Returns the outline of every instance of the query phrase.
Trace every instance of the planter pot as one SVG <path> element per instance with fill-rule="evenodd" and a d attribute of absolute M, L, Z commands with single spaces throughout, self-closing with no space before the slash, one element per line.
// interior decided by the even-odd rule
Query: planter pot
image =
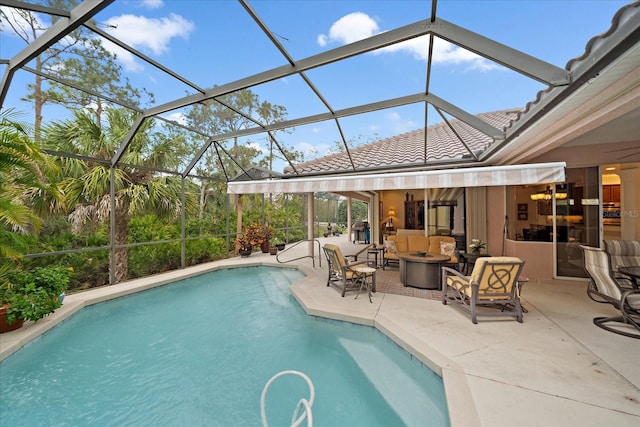
<path fill-rule="evenodd" d="M 9 324 L 6 321 L 7 306 L 5 306 L 0 308 L 0 333 L 12 331 L 18 329 L 24 325 L 24 319 L 19 319 Z"/>
<path fill-rule="evenodd" d="M 247 257 L 251 255 L 252 251 L 252 249 L 241 249 L 240 248 L 239 253 L 241 256 L 242 257 Z"/>
<path fill-rule="evenodd" d="M 278 250 L 279 251 L 283 251 L 285 248 L 285 244 L 277 244 L 276 247 Z"/>
<path fill-rule="evenodd" d="M 278 251 L 277 247 L 274 247 L 269 249 L 269 253 L 272 255 L 276 255 Z"/>
<path fill-rule="evenodd" d="M 62 292 L 58 297 L 58 301 L 62 304 L 66 295 L 65 292 Z"/>
<path fill-rule="evenodd" d="M 269 253 L 270 247 L 270 242 L 268 241 L 266 241 L 261 244 L 261 249 L 262 253 Z"/>

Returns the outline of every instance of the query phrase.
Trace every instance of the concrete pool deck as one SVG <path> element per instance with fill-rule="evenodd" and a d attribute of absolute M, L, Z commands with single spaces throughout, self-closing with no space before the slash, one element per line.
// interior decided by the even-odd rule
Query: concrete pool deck
<path fill-rule="evenodd" d="M 615 310 L 604 304 L 598 304 L 587 298 L 584 282 L 566 281 L 528 283 L 523 291 L 523 304 L 528 310 L 522 324 L 507 319 L 481 320 L 476 326 L 461 312 L 436 300 L 417 298 L 379 292 L 373 294 L 373 304 L 363 295 L 356 300 L 354 291 L 342 298 L 335 288 L 326 286 L 327 268 L 325 260 L 316 258 L 315 269 L 309 258 L 286 264 L 277 264 L 274 256 L 254 253 L 250 258 L 233 258 L 70 295 L 60 310 L 36 323 L 26 323 L 22 329 L 0 335 L 0 360 L 5 358 L 85 306 L 221 268 L 257 264 L 299 267 L 307 276 L 291 286 L 291 292 L 310 315 L 374 326 L 440 375 L 444 381 L 452 426 L 640 426 L 640 341 L 607 332 L 593 325 L 592 317 L 615 314 Z M 329 238 L 335 244 L 339 238 Z"/>

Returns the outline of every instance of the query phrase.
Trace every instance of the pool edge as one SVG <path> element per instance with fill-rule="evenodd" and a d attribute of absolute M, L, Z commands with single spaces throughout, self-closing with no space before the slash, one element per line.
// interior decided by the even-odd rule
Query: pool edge
<path fill-rule="evenodd" d="M 306 265 L 282 264 L 273 261 L 253 260 L 237 257 L 123 282 L 117 285 L 92 289 L 67 296 L 62 307 L 55 312 L 37 322 L 26 322 L 23 327 L 14 331 L 0 334 L 0 361 L 9 357 L 85 307 L 168 284 L 180 280 L 221 269 L 255 266 L 270 266 L 300 270 L 306 276 L 290 285 L 290 291 L 308 315 L 321 317 L 374 327 L 414 357 L 441 377 L 443 382 L 451 427 L 481 425 L 463 368 L 428 346 L 411 344 L 411 334 L 400 325 L 391 323 L 379 310 L 388 294 L 374 293 L 374 302 L 370 304 L 364 292 L 358 300 L 351 293 L 341 299 L 339 291 L 333 289 L 331 293 L 324 292 L 334 301 L 328 303 L 321 303 L 306 291 L 311 288 L 326 288 L 326 271 L 320 268 L 313 268 Z"/>

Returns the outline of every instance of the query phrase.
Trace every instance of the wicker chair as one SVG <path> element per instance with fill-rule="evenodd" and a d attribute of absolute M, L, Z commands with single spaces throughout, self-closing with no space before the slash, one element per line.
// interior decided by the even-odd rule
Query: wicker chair
<path fill-rule="evenodd" d="M 640 290 L 624 290 L 614 276 L 610 260 L 606 252 L 599 248 L 581 246 L 583 253 L 585 270 L 591 280 L 587 288 L 587 292 L 590 298 L 599 303 L 609 303 L 619 310 L 621 315 L 608 317 L 595 317 L 592 322 L 597 326 L 610 332 L 634 338 L 640 339 Z"/>
<path fill-rule="evenodd" d="M 451 302 L 454 306 L 464 310 L 470 314 L 472 322 L 477 325 L 477 316 L 512 316 L 521 324 L 523 320 L 523 311 L 520 301 L 520 293 L 523 281 L 520 277 L 524 261 L 514 257 L 482 257 L 477 260 L 470 276 L 466 276 L 462 273 L 449 267 L 442 267 L 443 305 Z M 483 310 L 477 310 L 482 306 Z"/>

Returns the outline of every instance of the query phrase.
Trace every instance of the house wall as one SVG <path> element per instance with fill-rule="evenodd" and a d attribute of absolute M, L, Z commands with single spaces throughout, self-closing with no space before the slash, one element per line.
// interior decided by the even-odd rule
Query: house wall
<path fill-rule="evenodd" d="M 487 240 L 488 246 L 487 251 L 490 255 L 497 256 L 501 255 L 518 257 L 525 261 L 522 274 L 532 281 L 552 279 L 554 274 L 553 267 L 554 256 L 553 249 L 553 243 L 547 242 L 518 241 L 505 238 L 504 234 L 505 216 L 507 216 L 506 207 L 506 187 L 487 187 L 487 207 L 488 211 L 487 234 Z"/>
<path fill-rule="evenodd" d="M 526 277 L 531 281 L 550 280 L 554 277 L 553 265 L 554 259 L 552 242 L 518 241 L 508 239 L 505 243 L 505 255 L 510 256 L 515 256 L 525 261 L 523 269 L 522 275 Z"/>

